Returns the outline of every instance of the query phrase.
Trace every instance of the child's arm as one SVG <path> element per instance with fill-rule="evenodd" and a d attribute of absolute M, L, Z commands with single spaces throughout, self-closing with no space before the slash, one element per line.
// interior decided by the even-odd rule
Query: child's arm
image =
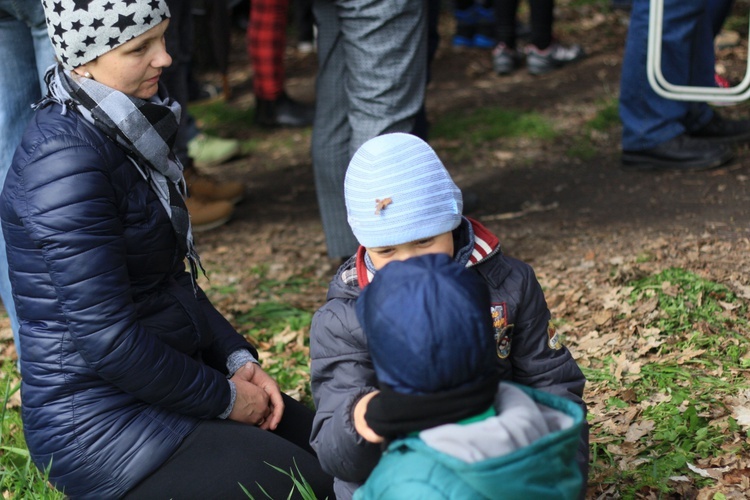
<path fill-rule="evenodd" d="M 380 446 L 366 441 L 355 429 L 353 412 L 356 404 L 362 397 L 376 390 L 376 379 L 362 330 L 357 322 L 352 300 L 332 300 L 316 313 L 312 320 L 311 333 L 311 386 L 313 398 L 317 409 L 313 425 L 311 444 L 317 453 L 322 467 L 325 471 L 342 480 L 357 483 L 363 482 L 375 466 L 380 456 Z"/>

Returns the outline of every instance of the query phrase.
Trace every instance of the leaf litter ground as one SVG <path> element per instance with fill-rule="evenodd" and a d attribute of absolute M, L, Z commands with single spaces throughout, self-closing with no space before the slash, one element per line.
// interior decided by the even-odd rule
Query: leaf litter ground
<path fill-rule="evenodd" d="M 505 78 L 493 75 L 488 52 L 450 48 L 451 19 L 445 15 L 441 25 L 442 40 L 427 97 L 428 114 L 433 122 L 464 112 L 492 106 L 539 114 L 551 123 L 557 134 L 551 139 L 501 137 L 476 143 L 442 137 L 430 141 L 462 189 L 478 196 L 478 206 L 471 214 L 500 236 L 505 253 L 533 264 L 546 293 L 552 316 L 582 368 L 607 375 L 589 383 L 585 397 L 589 405 L 592 447 L 600 448 L 590 479 L 588 498 L 746 498 L 750 492 L 750 460 L 736 451 L 748 449 L 750 424 L 750 360 L 745 350 L 743 369 L 725 371 L 720 363 L 703 364 L 704 377 L 730 381 L 733 387 L 697 416 L 715 426 L 723 425 L 735 442 L 722 443 L 727 451 L 689 461 L 682 474 L 669 477 L 669 495 L 650 485 L 628 491 L 616 478 L 648 460 L 657 423 L 648 417 L 654 406 L 673 395 L 656 389 L 648 399 L 636 396 L 645 368 L 662 363 L 691 367 L 707 353 L 697 347 L 678 351 L 665 348 L 678 334 L 652 326 L 659 315 L 658 299 L 632 296 L 634 281 L 676 268 L 725 287 L 737 300 L 724 303 L 720 315 L 740 340 L 727 337 L 723 349 L 749 340 L 747 306 L 750 300 L 750 157 L 747 147 L 739 147 L 736 160 L 724 168 L 702 173 L 630 173 L 619 170 L 619 124 L 595 131 L 587 125 L 616 100 L 628 14 L 603 7 L 559 2 L 557 31 L 563 41 L 582 43 L 589 57 L 574 66 L 537 78 L 520 71 Z M 253 141 L 252 154 L 206 170 L 220 178 L 244 180 L 250 193 L 228 225 L 196 237 L 210 279 L 202 283 L 224 315 L 265 350 L 265 359 L 282 359 L 282 369 L 298 373 L 288 387 L 293 396 L 309 401 L 306 364 L 309 314 L 324 302 L 326 286 L 338 263 L 328 259 L 319 218 L 309 153 L 310 130 L 262 130 L 248 122 L 245 128 L 217 129 L 221 135 Z M 232 107 L 252 107 L 252 71 L 245 56 L 242 35 L 235 35 L 230 74 Z M 292 96 L 311 102 L 314 98 L 315 55 L 287 52 L 287 89 Z M 267 303 L 280 303 L 308 315 L 276 332 L 261 316 Z M 720 53 L 724 70 L 741 75 L 746 39 Z M 16 356 L 5 318 L 0 333 L 5 358 Z M 744 103 L 720 111 L 728 117 L 748 116 L 750 108 Z M 668 280 L 658 286 L 663 293 L 681 294 Z M 693 329 L 708 336 L 717 334 L 708 323 Z M 221 81 L 216 72 L 204 71 L 203 78 Z"/>

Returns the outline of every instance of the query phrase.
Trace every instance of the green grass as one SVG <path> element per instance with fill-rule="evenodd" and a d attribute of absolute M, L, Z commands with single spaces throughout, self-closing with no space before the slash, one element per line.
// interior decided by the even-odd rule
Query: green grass
<path fill-rule="evenodd" d="M 295 150 L 299 142 L 308 144 L 311 134 L 311 128 L 296 129 L 293 134 L 271 134 L 257 127 L 254 123 L 255 108 L 251 107 L 247 108 L 240 107 L 222 100 L 204 102 L 190 104 L 189 111 L 196 120 L 201 132 L 211 136 L 240 139 L 241 155 L 264 154 L 268 151 L 278 152 Z"/>
<path fill-rule="evenodd" d="M 301 500 L 316 500 L 317 498 L 311 486 L 304 477 L 298 467 L 295 460 L 293 469 L 286 471 L 276 466 L 266 463 L 270 467 L 277 472 L 289 478 L 292 486 L 286 499 L 291 499 L 296 491 Z M 260 483 L 256 484 L 267 499 L 275 500 L 266 491 Z M 241 488 L 248 498 L 255 500 L 255 498 L 247 489 L 244 485 L 240 484 Z"/>
<path fill-rule="evenodd" d="M 598 152 L 597 148 L 588 140 L 580 137 L 575 137 L 573 143 L 566 151 L 566 156 L 570 158 L 575 158 L 584 161 L 590 160 L 596 156 Z"/>
<path fill-rule="evenodd" d="M 202 130 L 209 134 L 218 134 L 225 130 L 234 130 L 246 128 L 253 124 L 254 116 L 254 108 L 243 108 L 230 105 L 223 100 L 214 100 L 201 103 L 194 103 L 190 105 L 189 110 L 195 119 L 199 121 Z"/>
<path fill-rule="evenodd" d="M 590 160 L 597 155 L 598 149 L 593 138 L 596 134 L 607 133 L 620 124 L 620 120 L 618 108 L 618 101 L 617 97 L 613 97 L 608 100 L 599 102 L 597 105 L 598 110 L 594 117 L 586 122 L 578 133 L 571 134 L 572 141 L 572 145 L 567 148 L 566 156 L 584 161 Z"/>
<path fill-rule="evenodd" d="M 500 139 L 525 138 L 549 141 L 556 138 L 561 134 L 555 128 L 552 120 L 538 113 L 495 107 L 487 107 L 466 112 L 456 112 L 440 117 L 434 124 L 431 130 L 431 138 L 459 142 L 463 148 L 467 144 L 476 146 Z M 598 151 L 596 145 L 592 143 L 590 134 L 609 131 L 620 123 L 617 97 L 613 97 L 598 104 L 599 110 L 593 118 L 586 123 L 579 132 L 571 134 L 572 144 L 566 151 L 567 156 L 585 161 L 594 157 Z"/>
<path fill-rule="evenodd" d="M 672 268 L 632 283 L 630 298 L 635 306 L 656 299 L 657 305 L 645 327 L 657 332 L 660 344 L 640 358 L 642 365 L 638 376 L 617 381 L 612 375 L 614 361 L 611 357 L 603 360 L 597 368 L 584 370 L 591 384 L 603 384 L 633 398 L 626 401 L 613 397 L 607 401 L 609 408 L 641 408 L 638 421 L 654 426 L 634 443 L 626 443 L 621 433 L 611 434 L 601 426 L 591 428 L 598 441 L 612 444 L 612 448 L 599 444 L 592 448 L 594 463 L 592 469 L 602 482 L 616 484 L 624 498 L 634 498 L 639 491 L 650 490 L 662 495 L 676 494 L 675 485 L 669 478 L 686 475 L 686 464 L 733 454 L 748 454 L 750 450 L 747 434 L 740 429 L 724 402 L 741 389 L 748 387 L 748 379 L 742 372 L 749 346 L 747 306 L 722 285 L 704 279 L 683 269 Z M 712 480 L 687 472 L 696 487 L 712 484 Z M 615 461 L 622 458 L 634 459 L 631 468 L 619 471 Z M 629 449 L 627 457 L 620 452 Z"/>
<path fill-rule="evenodd" d="M 270 301 L 261 303 L 244 313 L 236 317 L 240 332 L 247 336 L 251 343 L 257 346 L 263 357 L 261 359 L 263 369 L 277 381 L 284 392 L 294 396 L 308 406 L 313 408 L 309 384 L 309 329 L 312 317 L 312 312 L 299 309 L 283 302 Z"/>
<path fill-rule="evenodd" d="M 618 109 L 619 103 L 618 99 L 616 96 L 606 101 L 602 101 L 598 106 L 598 110 L 595 116 L 584 125 L 585 131 L 597 131 L 602 132 L 607 131 L 620 124 L 619 107 Z"/>
<path fill-rule="evenodd" d="M 458 141 L 475 145 L 502 138 L 525 137 L 543 139 L 551 139 L 558 136 L 550 120 L 538 113 L 520 111 L 494 107 L 487 107 L 463 113 L 455 113 L 441 117 L 434 125 L 431 130 L 431 137 Z"/>
<path fill-rule="evenodd" d="M 4 498 L 51 500 L 63 499 L 64 495 L 48 485 L 47 476 L 36 468 L 31 460 L 23 435 L 20 408 L 11 402 L 13 397 L 17 397 L 20 386 L 20 381 L 14 363 L 9 360 L 4 360 L 0 369 L 2 376 L 3 405 L 0 414 L 0 488 Z"/>
<path fill-rule="evenodd" d="M 742 2 L 738 2 L 735 8 L 733 7 L 731 15 L 724 21 L 723 29 L 729 31 L 735 31 L 742 35 L 746 35 L 748 31 L 748 17 L 747 13 L 748 9 L 747 5 Z"/>
<path fill-rule="evenodd" d="M 233 321 L 239 332 L 245 336 L 260 352 L 263 369 L 277 381 L 283 391 L 312 408 L 314 407 L 309 386 L 309 332 L 313 311 L 293 304 L 295 298 L 301 295 L 308 296 L 310 288 L 319 287 L 323 289 L 320 280 L 303 277 L 291 277 L 285 280 L 272 279 L 268 277 L 268 266 L 261 265 L 248 270 L 253 279 L 253 295 L 258 301 L 253 306 L 236 312 Z M 232 295 L 236 290 L 236 286 L 225 286 L 211 289 L 209 293 L 211 300 L 225 301 L 224 294 Z"/>

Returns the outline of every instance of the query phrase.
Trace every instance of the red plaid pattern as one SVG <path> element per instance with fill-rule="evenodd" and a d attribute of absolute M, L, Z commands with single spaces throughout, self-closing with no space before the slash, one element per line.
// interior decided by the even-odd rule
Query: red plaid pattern
<path fill-rule="evenodd" d="M 284 60 L 286 45 L 286 35 L 289 0 L 251 0 L 250 5 L 249 25 L 247 32 L 247 51 L 254 71 L 253 84 L 255 97 L 267 100 L 275 100 L 282 94 L 284 81 Z"/>

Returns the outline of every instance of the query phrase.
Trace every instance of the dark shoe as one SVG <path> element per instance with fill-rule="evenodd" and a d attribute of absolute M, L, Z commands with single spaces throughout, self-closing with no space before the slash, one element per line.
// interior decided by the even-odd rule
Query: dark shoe
<path fill-rule="evenodd" d="M 750 120 L 731 120 L 722 118 L 718 113 L 714 112 L 712 119 L 707 124 L 697 131 L 688 134 L 693 138 L 700 139 L 704 141 L 709 141 L 713 143 L 733 143 L 745 141 L 750 139 Z"/>
<path fill-rule="evenodd" d="M 696 139 L 684 134 L 649 149 L 634 151 L 623 151 L 621 161 L 623 170 L 655 170 L 688 171 L 706 170 L 718 167 L 733 159 L 734 154 L 728 146 L 703 140 Z"/>
<path fill-rule="evenodd" d="M 493 70 L 499 75 L 507 75 L 511 73 L 521 65 L 521 55 L 516 50 L 509 48 L 506 44 L 501 42 L 493 50 L 492 54 Z"/>
<path fill-rule="evenodd" d="M 277 100 L 266 100 L 256 98 L 255 121 L 260 127 L 306 127 L 312 125 L 314 117 L 315 107 L 311 105 L 299 102 L 288 97 L 286 93 L 283 93 Z"/>
<path fill-rule="evenodd" d="M 585 53 L 581 46 L 577 45 L 566 46 L 556 42 L 554 42 L 542 51 L 532 44 L 526 45 L 526 62 L 529 73 L 533 75 L 541 75 L 562 67 L 570 63 L 581 59 L 585 57 Z"/>

